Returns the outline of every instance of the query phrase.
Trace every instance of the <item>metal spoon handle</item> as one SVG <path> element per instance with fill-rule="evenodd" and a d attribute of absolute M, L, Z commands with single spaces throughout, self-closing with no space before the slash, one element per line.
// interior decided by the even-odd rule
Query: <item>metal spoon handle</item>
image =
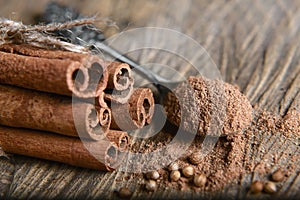
<path fill-rule="evenodd" d="M 94 44 L 92 44 L 96 47 L 100 49 L 107 54 L 111 56 L 116 60 L 120 62 L 123 62 L 129 64 L 131 68 L 135 68 L 144 78 L 146 78 L 150 81 L 156 85 L 160 84 L 159 83 L 159 82 L 154 74 L 149 70 L 145 68 L 144 68 L 136 62 L 130 58 L 124 55 L 115 49 L 109 46 L 103 42 L 97 42 Z"/>

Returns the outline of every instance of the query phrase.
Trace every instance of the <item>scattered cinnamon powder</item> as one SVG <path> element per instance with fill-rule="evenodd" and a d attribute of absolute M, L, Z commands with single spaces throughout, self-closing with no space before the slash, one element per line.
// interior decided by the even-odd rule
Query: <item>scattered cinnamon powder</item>
<path fill-rule="evenodd" d="M 300 136 L 300 112 L 294 108 L 290 108 L 290 110 L 283 116 L 276 115 L 266 111 L 257 110 L 255 113 L 254 119 L 251 126 L 244 133 L 247 138 L 248 142 L 251 146 L 247 146 L 254 152 L 256 152 L 256 158 L 245 157 L 245 168 L 248 173 L 255 172 L 261 175 L 265 174 L 269 174 L 277 168 L 284 168 L 289 176 L 297 170 L 299 171 L 300 161 L 300 146 L 299 142 Z M 274 141 L 270 147 L 269 141 Z"/>
<path fill-rule="evenodd" d="M 280 120 L 277 124 L 278 130 L 284 133 L 284 135 L 288 137 L 291 134 L 296 134 L 296 135 L 299 139 L 300 135 L 300 112 L 295 109 L 291 109 L 284 117 L 284 118 Z"/>
<path fill-rule="evenodd" d="M 256 113 L 255 120 L 256 118 L 255 124 L 259 130 L 262 130 L 272 132 L 281 132 L 284 136 L 289 137 L 292 135 L 296 135 L 298 138 L 300 135 L 300 113 L 296 108 L 292 108 L 282 117 L 278 115 L 271 114 L 270 112 L 264 111 L 257 111 Z"/>
<path fill-rule="evenodd" d="M 297 109 L 292 109 L 284 116 L 276 116 L 266 111 L 254 110 L 245 96 L 240 93 L 237 87 L 231 85 L 220 81 L 214 81 L 203 78 L 190 77 L 188 81 L 191 87 L 195 92 L 197 106 L 192 108 L 183 108 L 191 112 L 190 116 L 194 117 L 198 115 L 197 121 L 191 118 L 189 122 L 199 124 L 198 133 L 187 151 L 179 158 L 175 161 L 179 164 L 180 169 L 188 165 L 193 166 L 195 170 L 195 174 L 203 174 L 208 178 L 205 187 L 196 187 L 193 183 L 193 177 L 189 178 L 182 177 L 177 181 L 171 181 L 169 177 L 171 172 L 166 167 L 159 170 L 160 176 L 159 180 L 160 187 L 173 188 L 171 189 L 186 191 L 190 190 L 199 191 L 203 190 L 212 191 L 221 190 L 231 184 L 237 183 L 242 176 L 255 173 L 267 177 L 276 170 L 280 168 L 284 170 L 286 176 L 292 175 L 299 170 L 299 165 L 300 155 L 294 152 L 299 152 L 300 148 L 299 144 L 300 124 L 300 113 Z M 224 86 L 226 101 L 226 113 L 222 137 L 219 137 L 212 151 L 202 158 L 198 164 L 192 164 L 189 158 L 191 154 L 199 152 L 200 147 L 203 143 L 205 134 L 211 124 L 209 124 L 211 103 L 213 99 L 222 96 L 216 91 L 210 91 Z M 172 139 L 174 142 L 174 131 L 168 128 L 151 138 L 135 140 L 131 147 L 131 151 L 137 153 L 144 153 L 153 152 L 168 145 Z M 169 94 L 165 106 L 167 110 L 169 119 L 174 124 L 180 124 L 180 117 L 179 102 L 173 95 Z M 187 89 L 186 84 L 182 84 L 175 91 L 180 97 L 187 98 L 189 103 L 190 98 L 188 96 L 191 90 Z M 177 140 L 174 149 L 170 149 L 169 154 L 175 154 L 180 151 L 184 141 Z M 162 157 L 158 162 L 162 164 L 164 161 L 163 157 L 173 157 L 170 155 L 161 155 Z M 273 143 L 270 146 L 270 139 Z"/>
<path fill-rule="evenodd" d="M 196 174 L 201 173 L 207 175 L 207 184 L 202 188 L 195 187 L 193 184 L 190 188 L 197 190 L 216 190 L 221 188 L 238 178 L 240 174 L 244 172 L 242 159 L 243 159 L 245 143 L 245 138 L 242 134 L 238 134 L 233 136 L 228 136 L 219 139 L 215 146 L 214 150 L 206 156 L 203 159 L 198 165 L 194 165 Z M 190 152 L 197 152 L 201 147 L 202 142 L 203 142 L 201 138 L 196 138 L 194 142 L 190 148 Z M 189 161 L 184 157 L 178 161 L 181 166 L 191 165 Z M 183 187 L 184 181 L 179 182 L 181 188 L 185 188 Z"/>
<path fill-rule="evenodd" d="M 245 136 L 240 133 L 220 138 L 216 144 L 212 152 L 202 159 L 199 164 L 195 165 L 190 164 L 189 155 L 194 152 L 198 152 L 201 147 L 204 138 L 197 136 L 187 151 L 183 155 L 183 156 L 176 161 L 179 165 L 180 169 L 188 165 L 193 166 L 195 170 L 195 174 L 205 174 L 207 177 L 207 182 L 205 187 L 196 187 L 193 183 L 193 177 L 187 178 L 181 177 L 179 181 L 171 181 L 169 177 L 170 172 L 167 168 L 159 169 L 160 176 L 159 180 L 160 184 L 164 185 L 171 188 L 184 191 L 189 190 L 193 190 L 197 191 L 202 190 L 218 190 L 235 180 L 245 171 L 243 165 L 245 142 Z M 162 132 L 153 137 L 145 140 L 137 140 L 132 146 L 131 151 L 137 153 L 147 153 L 152 152 L 168 145 L 173 138 L 172 133 Z M 176 141 L 177 144 L 167 153 L 171 154 L 175 154 L 180 150 L 183 145 L 183 141 Z M 166 157 L 168 156 L 172 157 L 174 155 L 161 155 Z M 158 161 L 160 162 L 164 162 L 164 158 Z"/>

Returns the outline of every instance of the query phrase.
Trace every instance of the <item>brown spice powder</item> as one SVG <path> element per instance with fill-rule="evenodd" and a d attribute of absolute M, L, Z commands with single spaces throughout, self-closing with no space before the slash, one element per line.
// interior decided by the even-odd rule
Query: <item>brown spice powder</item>
<path fill-rule="evenodd" d="M 249 128 L 236 134 L 219 138 L 213 150 L 196 165 L 191 164 L 189 158 L 191 154 L 199 151 L 203 142 L 204 138 L 197 135 L 188 150 L 183 156 L 176 161 L 179 165 L 180 169 L 189 165 L 193 166 L 195 170 L 195 174 L 204 174 L 207 178 L 207 184 L 203 187 L 196 187 L 193 183 L 193 177 L 189 178 L 182 177 L 177 181 L 172 181 L 169 179 L 170 171 L 166 168 L 159 171 L 161 175 L 160 184 L 173 189 L 185 191 L 190 190 L 199 191 L 203 190 L 212 191 L 220 190 L 227 186 L 236 182 L 242 174 L 249 174 L 255 172 L 264 176 L 270 175 L 275 169 L 269 166 L 279 166 L 281 165 L 277 159 L 272 161 L 262 159 L 256 162 L 251 159 L 249 160 L 245 155 L 250 148 L 256 149 L 261 145 L 259 141 L 249 142 L 255 134 L 256 135 L 261 134 L 262 130 L 266 134 L 272 135 L 278 133 L 275 131 L 281 131 L 281 123 L 290 124 L 290 126 L 295 127 L 299 124 L 299 121 L 295 121 L 295 117 L 283 117 L 285 118 L 276 117 L 277 121 L 273 121 L 273 115 L 267 112 L 255 112 L 255 118 Z M 161 132 L 154 137 L 144 140 L 136 141 L 132 146 L 132 151 L 142 153 L 151 152 L 168 145 L 174 136 L 169 132 Z M 299 162 L 299 154 L 289 155 L 294 152 L 290 152 L 287 149 L 283 156 L 290 159 L 286 164 L 287 176 L 293 173 L 297 170 L 297 164 L 292 164 Z M 300 133 L 292 131 L 282 133 L 293 136 Z M 272 131 L 267 131 L 276 124 L 276 130 Z M 181 147 L 182 143 L 178 141 L 177 152 Z M 292 116 L 299 116 L 299 112 L 298 114 Z M 254 166 L 252 166 L 254 161 Z"/>
<path fill-rule="evenodd" d="M 240 93 L 238 88 L 227 83 L 217 80 L 210 80 L 203 77 L 189 77 L 188 81 L 183 83 L 176 88 L 173 93 L 169 93 L 165 101 L 165 106 L 168 117 L 168 119 L 178 127 L 183 119 L 183 128 L 188 131 L 192 132 L 196 127 L 198 135 L 207 135 L 210 128 L 212 128 L 218 123 L 223 122 L 223 125 L 218 125 L 222 128 L 221 135 L 227 135 L 241 131 L 243 129 L 248 127 L 252 120 L 252 107 L 246 97 Z M 186 112 L 186 117 L 182 116 L 182 112 Z M 211 135 L 216 133 L 212 132 Z"/>
<path fill-rule="evenodd" d="M 300 112 L 295 109 L 291 109 L 284 117 L 276 116 L 268 112 L 255 110 L 252 121 L 252 108 L 246 97 L 239 92 L 237 87 L 218 81 L 214 81 L 214 83 L 224 85 L 226 97 L 226 113 L 223 131 L 223 137 L 219 138 L 212 151 L 207 155 L 197 164 L 191 164 L 190 159 L 191 154 L 199 152 L 204 139 L 205 132 L 209 126 L 207 122 L 209 118 L 210 99 L 208 94 L 207 85 L 213 81 L 202 78 L 192 78 L 188 81 L 196 91 L 198 107 L 193 107 L 191 116 L 195 116 L 195 113 L 200 115 L 199 121 L 191 120 L 191 122 L 199 124 L 198 134 L 189 148 L 176 162 L 179 164 L 180 169 L 189 165 L 193 166 L 195 170 L 195 174 L 203 174 L 208 178 L 205 187 L 198 187 L 194 186 L 192 177 L 190 178 L 181 177 L 178 181 L 171 181 L 169 178 L 170 172 L 166 169 L 160 169 L 160 182 L 163 186 L 182 191 L 191 190 L 197 191 L 204 190 L 213 191 L 220 190 L 229 185 L 238 181 L 239 177 L 248 174 L 257 173 L 265 176 L 269 175 L 282 165 L 277 158 L 281 156 L 283 160 L 288 161 L 284 164 L 286 176 L 293 174 L 298 169 L 297 165 L 300 159 L 299 154 L 295 154 L 293 148 L 289 148 L 282 150 L 282 155 L 276 155 L 278 150 L 273 148 L 274 160 L 267 159 L 271 152 L 257 160 L 256 156 L 265 155 L 264 148 L 259 148 L 263 145 L 266 145 L 268 140 L 260 141 L 265 137 L 274 137 L 279 135 L 280 140 L 276 141 L 280 143 L 277 147 L 281 145 L 281 140 L 285 140 L 288 137 L 299 140 L 300 128 Z M 131 151 L 142 153 L 151 152 L 168 145 L 174 136 L 172 131 L 166 130 L 153 137 L 141 140 L 136 140 L 132 146 Z M 180 116 L 179 104 L 177 99 L 169 95 L 165 106 L 168 112 L 170 121 L 175 124 L 179 124 Z M 169 151 L 170 153 L 175 152 L 180 150 L 183 141 L 178 141 L 175 151 Z M 187 95 L 185 91 L 187 85 L 180 85 L 185 89 L 177 88 L 177 92 L 181 92 Z M 249 157 L 249 151 L 257 151 L 254 158 Z M 300 145 L 294 145 L 298 153 Z"/>

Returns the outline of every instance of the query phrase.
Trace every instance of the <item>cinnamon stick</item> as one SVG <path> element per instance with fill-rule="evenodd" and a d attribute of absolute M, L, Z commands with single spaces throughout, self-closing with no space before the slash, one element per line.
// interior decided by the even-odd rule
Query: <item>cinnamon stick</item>
<path fill-rule="evenodd" d="M 82 102 L 74 102 L 72 107 L 72 99 L 63 96 L 14 87 L 6 85 L 0 85 L 0 124 L 8 126 L 28 128 L 48 131 L 70 136 L 94 139 L 96 140 L 103 139 L 110 126 L 111 118 L 111 113 L 109 108 L 97 107 L 91 104 Z"/>
<path fill-rule="evenodd" d="M 139 106 L 143 101 L 143 108 L 145 111 L 145 122 L 146 124 L 150 124 L 151 123 L 154 112 L 155 103 L 152 91 L 148 88 L 136 88 L 133 95 L 135 95 L 139 97 L 138 102 Z"/>
<path fill-rule="evenodd" d="M 99 126 L 97 123 L 96 127 L 101 130 L 97 131 L 98 135 L 100 133 L 102 133 L 101 137 L 102 139 L 102 135 L 108 136 L 107 135 L 107 134 L 109 131 L 111 124 L 111 112 L 110 108 L 106 107 L 104 107 L 96 106 L 97 116 L 97 120 L 98 118 Z"/>
<path fill-rule="evenodd" d="M 94 102 L 91 103 L 93 103 L 97 106 L 104 107 L 108 107 L 108 106 L 105 100 L 105 94 L 104 92 L 100 92 L 98 96 L 95 98 Z"/>
<path fill-rule="evenodd" d="M 117 147 L 112 143 L 106 140 L 92 141 L 86 141 L 82 142 L 80 139 L 63 136 L 50 133 L 46 133 L 27 129 L 13 128 L 2 126 L 0 126 L 0 144 L 3 150 L 8 153 L 18 154 L 28 156 L 59 162 L 75 166 L 100 170 L 110 171 L 117 168 L 123 158 L 123 154 L 119 152 Z"/>
<path fill-rule="evenodd" d="M 130 141 L 130 139 L 127 132 L 115 130 L 109 130 L 106 136 L 108 140 L 115 143 L 121 152 L 122 152 L 126 151 L 129 147 Z"/>
<path fill-rule="evenodd" d="M 105 98 L 110 101 L 123 104 L 127 102 L 127 101 L 130 97 L 133 91 L 133 87 L 134 81 L 132 75 L 131 70 L 128 64 L 125 63 L 113 62 L 107 66 L 108 72 L 108 81 L 107 88 L 104 93 L 106 93 Z"/>
<path fill-rule="evenodd" d="M 93 55 L 55 50 L 48 50 L 30 46 L 28 45 L 11 45 L 0 45 L 0 83 L 14 85 L 31 89 L 54 93 L 71 96 L 72 93 L 79 97 L 86 98 L 99 96 L 98 95 L 106 88 L 108 76 L 104 61 L 98 57 Z"/>
<path fill-rule="evenodd" d="M 152 118 L 154 111 L 154 100 L 152 92 L 149 88 L 136 88 L 133 92 L 130 98 L 126 104 L 119 104 L 113 103 L 111 104 L 112 118 L 111 127 L 112 129 L 129 130 L 133 130 L 141 128 L 146 124 L 151 123 Z"/>

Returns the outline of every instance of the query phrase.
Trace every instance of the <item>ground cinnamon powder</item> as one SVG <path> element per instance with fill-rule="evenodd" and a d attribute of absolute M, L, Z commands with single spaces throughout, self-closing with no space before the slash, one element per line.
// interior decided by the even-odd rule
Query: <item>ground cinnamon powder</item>
<path fill-rule="evenodd" d="M 192 77 L 187 80 L 196 92 L 198 98 L 196 101 L 198 106 L 191 109 L 191 116 L 202 115 L 197 119 L 200 121 L 191 120 L 192 123 L 199 124 L 198 133 L 189 148 L 181 157 L 176 160 L 181 169 L 188 165 L 193 166 L 195 170 L 195 174 L 203 174 L 208 178 L 205 187 L 195 187 L 191 178 L 181 177 L 179 181 L 171 181 L 169 177 L 170 173 L 167 168 L 159 169 L 160 177 L 158 181 L 162 187 L 185 191 L 191 190 L 198 191 L 202 190 L 213 191 L 220 190 L 232 184 L 237 183 L 240 177 L 246 174 L 258 173 L 266 177 L 280 166 L 282 167 L 279 157 L 283 160 L 288 161 L 284 165 L 287 176 L 294 173 L 300 158 L 299 154 L 294 153 L 295 149 L 289 147 L 281 151 L 284 153 L 279 153 L 277 147 L 283 144 L 290 145 L 285 142 L 279 143 L 289 137 L 299 139 L 300 129 L 300 113 L 297 109 L 292 109 L 284 116 L 277 116 L 265 111 L 253 110 L 247 98 L 239 92 L 238 88 L 232 85 L 218 81 L 213 81 L 203 78 L 198 78 Z M 209 87 L 215 89 L 222 86 L 224 87 L 226 102 L 226 113 L 223 133 L 216 143 L 213 150 L 200 161 L 199 164 L 194 165 L 190 163 L 189 156 L 194 153 L 199 151 L 203 142 L 208 123 L 206 123 L 210 115 L 209 111 L 211 99 L 218 96 L 218 91 L 208 92 Z M 153 152 L 169 144 L 174 137 L 174 132 L 168 128 L 153 137 L 146 139 L 139 139 L 134 141 L 131 148 L 131 152 L 142 153 Z M 169 119 L 173 124 L 177 124 L 181 114 L 178 110 L 178 100 L 171 95 L 169 95 L 165 104 Z M 274 137 L 275 142 L 279 142 L 274 146 L 275 150 L 271 148 L 272 154 L 268 153 L 266 157 L 258 158 L 255 156 L 266 155 L 265 149 L 260 146 L 268 144 L 268 139 L 262 139 L 268 135 Z M 181 97 L 187 96 L 186 85 L 182 84 L 175 90 L 184 94 Z M 182 145 L 182 141 L 178 141 L 175 149 L 168 152 L 172 154 L 180 151 Z M 248 151 L 257 151 L 252 159 Z M 274 151 L 274 159 L 269 159 L 270 154 L 272 157 Z M 299 150 L 299 145 L 293 146 Z M 165 157 L 170 155 L 161 155 Z M 279 140 L 276 139 L 278 134 Z M 162 158 L 159 162 L 163 162 Z"/>
<path fill-rule="evenodd" d="M 240 93 L 237 87 L 227 83 L 217 80 L 212 80 L 201 77 L 189 77 L 187 81 L 179 85 L 174 91 L 174 93 L 169 93 L 165 101 L 165 108 L 170 121 L 178 127 L 183 119 L 182 127 L 188 131 L 197 129 L 197 134 L 199 135 L 216 134 L 213 132 L 209 132 L 209 129 L 216 125 L 216 123 L 224 123 L 219 125 L 221 129 L 221 135 L 227 135 L 239 132 L 243 129 L 248 127 L 252 120 L 252 107 L 246 97 Z M 186 117 L 182 116 L 182 112 L 186 112 Z"/>

